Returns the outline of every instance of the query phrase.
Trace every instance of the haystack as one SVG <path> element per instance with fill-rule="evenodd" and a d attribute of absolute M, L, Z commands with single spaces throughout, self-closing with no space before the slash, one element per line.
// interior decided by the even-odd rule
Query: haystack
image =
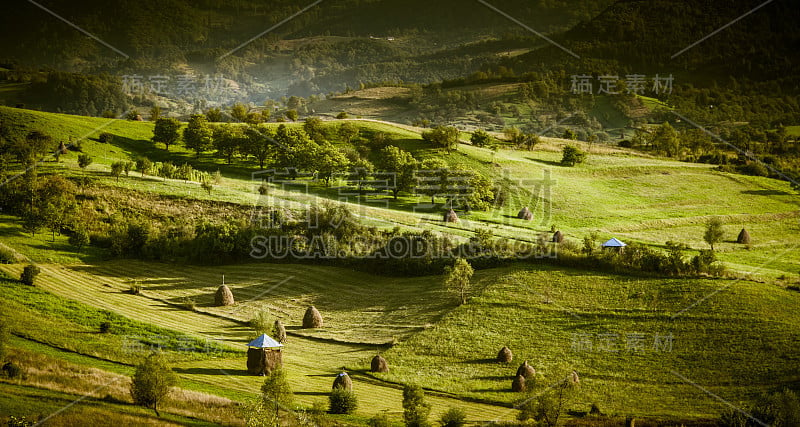
<path fill-rule="evenodd" d="M 275 368 L 282 366 L 282 352 L 279 350 L 275 350 L 267 348 L 248 348 L 247 357 L 247 367 L 248 373 L 255 375 L 269 375 Z"/>
<path fill-rule="evenodd" d="M 513 357 L 513 355 L 510 349 L 506 346 L 504 346 L 499 352 L 497 358 L 498 361 L 503 363 L 507 363 L 512 361 Z"/>
<path fill-rule="evenodd" d="M 235 304 L 234 296 L 231 290 L 225 285 L 221 285 L 217 290 L 215 296 L 215 306 L 219 307 L 222 306 L 230 306 Z"/>
<path fill-rule="evenodd" d="M 388 365 L 385 359 L 381 355 L 376 355 L 371 362 L 371 372 L 387 373 L 389 370 Z"/>
<path fill-rule="evenodd" d="M 559 243 L 563 242 L 564 238 L 564 237 L 563 233 L 559 230 L 554 233 L 552 240 L 552 242 Z"/>
<path fill-rule="evenodd" d="M 306 329 L 311 328 L 321 328 L 323 325 L 323 319 L 321 315 L 317 309 L 313 305 L 306 310 L 303 320 L 303 324 L 302 327 Z"/>
<path fill-rule="evenodd" d="M 578 375 L 576 371 L 571 371 L 573 372 L 569 375 L 568 379 L 571 384 L 576 385 L 580 384 L 580 380 Z"/>
<path fill-rule="evenodd" d="M 740 232 L 737 238 L 737 243 L 742 244 L 750 244 L 751 241 L 749 233 L 746 229 L 743 228 Z"/>
<path fill-rule="evenodd" d="M 533 219 L 533 215 L 531 211 L 530 211 L 528 207 L 523 207 L 519 212 L 517 216 L 520 219 L 527 220 L 531 220 Z"/>
<path fill-rule="evenodd" d="M 341 372 L 343 373 L 338 374 L 333 383 L 332 388 L 334 390 L 338 388 L 343 389 L 348 391 L 352 391 L 352 387 L 353 385 L 352 380 L 346 372 Z"/>
<path fill-rule="evenodd" d="M 458 223 L 459 221 L 458 215 L 456 213 L 453 209 L 449 209 L 444 215 L 444 219 L 443 217 L 444 222 L 451 223 Z"/>
<path fill-rule="evenodd" d="M 517 376 L 522 376 L 528 379 L 535 377 L 536 372 L 534 368 L 528 364 L 527 360 L 522 364 L 520 365 L 516 373 Z"/>
<path fill-rule="evenodd" d="M 512 382 L 512 391 L 515 392 L 522 392 L 526 391 L 526 381 L 525 377 L 521 375 L 517 375 Z"/>
<path fill-rule="evenodd" d="M 68 149 L 64 142 L 62 141 L 61 141 L 57 150 L 58 153 L 62 155 L 66 155 L 68 153 Z"/>
<path fill-rule="evenodd" d="M 287 335 L 285 327 L 282 322 L 277 318 L 274 323 L 273 332 L 273 336 L 274 334 L 276 340 L 280 343 L 286 342 Z"/>

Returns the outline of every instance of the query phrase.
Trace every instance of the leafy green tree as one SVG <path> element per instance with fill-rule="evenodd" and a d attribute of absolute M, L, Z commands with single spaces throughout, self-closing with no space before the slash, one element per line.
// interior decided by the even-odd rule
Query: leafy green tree
<path fill-rule="evenodd" d="M 24 267 L 20 277 L 20 281 L 24 284 L 29 286 L 33 286 L 35 282 L 35 278 L 39 275 L 41 271 L 39 267 L 32 264 L 30 264 Z"/>
<path fill-rule="evenodd" d="M 187 126 L 183 132 L 183 137 L 185 145 L 188 148 L 195 151 L 198 158 L 201 153 L 210 149 L 213 141 L 213 131 L 209 125 L 205 116 L 201 114 L 195 114 L 191 116 Z"/>
<path fill-rule="evenodd" d="M 224 122 L 222 112 L 220 108 L 216 107 L 217 108 L 212 108 L 208 109 L 205 113 L 208 122 L 213 123 L 215 123 Z"/>
<path fill-rule="evenodd" d="M 285 111 L 285 117 L 293 122 L 297 120 L 299 116 L 298 111 L 293 109 L 292 109 Z"/>
<path fill-rule="evenodd" d="M 78 165 L 81 169 L 85 170 L 88 166 L 92 164 L 93 160 L 91 156 L 87 154 L 80 154 L 78 157 Z"/>
<path fill-rule="evenodd" d="M 325 138 L 325 134 L 323 126 L 323 122 L 320 118 L 314 117 L 309 117 L 304 120 L 303 128 L 310 138 L 316 142 L 319 143 Z"/>
<path fill-rule="evenodd" d="M 55 235 L 63 229 L 74 211 L 76 207 L 75 195 L 76 191 L 75 184 L 59 175 L 54 175 L 45 178 L 39 187 L 37 197 L 38 212 L 44 217 L 44 224 L 49 227 L 55 241 Z"/>
<path fill-rule="evenodd" d="M 118 162 L 113 162 L 111 165 L 111 175 L 116 178 L 117 183 L 119 181 L 119 177 L 121 176 L 125 169 L 125 162 L 121 161 L 116 161 Z"/>
<path fill-rule="evenodd" d="M 358 127 L 354 123 L 350 122 L 345 122 L 340 125 L 338 129 L 338 134 L 342 139 L 345 143 L 349 143 L 359 136 L 360 131 Z"/>
<path fill-rule="evenodd" d="M 562 157 L 561 164 L 565 166 L 574 166 L 584 161 L 586 157 L 586 153 L 582 151 L 576 147 L 571 145 L 565 145 L 562 150 Z"/>
<path fill-rule="evenodd" d="M 266 405 L 274 407 L 276 419 L 278 416 L 280 409 L 287 409 L 293 404 L 294 398 L 292 390 L 288 380 L 286 371 L 281 367 L 276 367 L 266 378 L 264 383 L 261 388 L 262 398 Z"/>
<path fill-rule="evenodd" d="M 162 111 L 161 107 L 155 105 L 151 107 L 150 112 L 150 121 L 154 122 L 158 120 L 161 116 Z"/>
<path fill-rule="evenodd" d="M 177 142 L 180 137 L 179 131 L 181 127 L 181 123 L 175 118 L 160 118 L 155 122 L 154 133 L 152 138 L 152 142 L 165 144 L 166 151 L 169 151 L 169 146 Z"/>
<path fill-rule="evenodd" d="M 472 134 L 470 140 L 473 145 L 479 147 L 484 147 L 491 144 L 493 140 L 492 136 L 489 133 L 482 129 L 476 129 Z"/>
<path fill-rule="evenodd" d="M 317 171 L 318 177 L 324 181 L 326 187 L 330 187 L 330 181 L 335 174 L 346 171 L 350 163 L 346 156 L 335 146 L 326 142 L 319 146 L 313 159 L 314 169 Z"/>
<path fill-rule="evenodd" d="M 432 145 L 446 149 L 448 153 L 457 148 L 459 135 L 458 129 L 454 127 L 440 126 L 428 131 L 422 133 L 423 140 L 432 144 Z"/>
<path fill-rule="evenodd" d="M 225 159 L 227 164 L 231 164 L 233 156 L 242 151 L 246 146 L 244 133 L 241 126 L 226 124 L 214 126 L 213 135 L 213 147 L 216 151 L 217 156 Z"/>
<path fill-rule="evenodd" d="M 275 138 L 275 134 L 272 129 L 265 126 L 248 126 L 244 131 L 241 152 L 251 155 L 256 159 L 261 169 L 264 169 L 267 160 L 275 157 L 277 149 Z"/>
<path fill-rule="evenodd" d="M 431 197 L 431 204 L 435 204 L 435 196 L 447 194 L 447 188 L 449 181 L 451 172 L 448 168 L 446 162 L 438 158 L 431 158 L 423 160 L 419 170 L 417 172 L 417 184 L 415 193 Z"/>
<path fill-rule="evenodd" d="M 177 384 L 177 377 L 168 365 L 163 355 L 159 352 L 154 352 L 147 357 L 142 363 L 138 365 L 133 376 L 130 392 L 135 404 L 148 408 L 153 409 L 157 416 L 160 416 L 158 409 L 158 405 L 169 393 L 171 388 Z"/>
<path fill-rule="evenodd" d="M 90 237 L 88 232 L 85 227 L 78 227 L 73 231 L 68 240 L 68 244 L 75 246 L 79 253 L 82 248 L 90 243 Z"/>
<path fill-rule="evenodd" d="M 677 131 L 667 122 L 665 122 L 655 130 L 652 136 L 652 143 L 657 151 L 667 156 L 672 157 L 678 155 L 680 150 L 680 140 Z"/>
<path fill-rule="evenodd" d="M 366 159 L 361 158 L 352 164 L 352 179 L 357 180 L 358 184 L 358 190 L 360 194 L 362 191 L 364 182 L 374 173 L 375 168 L 373 163 Z"/>
<path fill-rule="evenodd" d="M 233 118 L 239 122 L 244 122 L 246 121 L 249 110 L 244 104 L 240 103 L 235 103 L 230 110 L 230 114 Z"/>
<path fill-rule="evenodd" d="M 463 427 L 466 423 L 466 413 L 462 409 L 458 408 L 449 408 L 445 413 L 441 415 L 439 423 L 443 427 Z"/>
<path fill-rule="evenodd" d="M 425 402 L 424 392 L 420 386 L 416 385 L 406 385 L 403 390 L 403 399 L 402 404 L 404 411 L 403 417 L 406 427 L 425 427 L 429 426 L 428 418 L 431 409 L 429 404 Z"/>
<path fill-rule="evenodd" d="M 704 235 L 703 237 L 704 241 L 710 245 L 712 251 L 714 251 L 714 244 L 718 243 L 722 241 L 724 237 L 724 233 L 723 224 L 720 218 L 716 217 L 712 217 L 706 222 Z"/>
<path fill-rule="evenodd" d="M 188 163 L 184 163 L 178 167 L 176 173 L 176 178 L 185 180 L 183 181 L 188 183 L 188 180 L 192 179 L 194 174 L 194 170 L 192 166 Z"/>
<path fill-rule="evenodd" d="M 275 152 L 275 165 L 293 170 L 314 170 L 319 157 L 319 145 L 312 141 L 302 129 L 290 128 L 284 125 L 280 125 L 276 131 L 274 148 Z"/>
<path fill-rule="evenodd" d="M 466 189 L 466 202 L 468 210 L 486 210 L 490 208 L 495 201 L 495 191 L 492 183 L 488 178 L 477 172 L 473 172 L 463 171 L 461 176 L 470 175 L 469 184 Z"/>
<path fill-rule="evenodd" d="M 140 172 L 142 176 L 148 173 L 152 170 L 153 164 L 147 157 L 138 157 L 135 162 L 135 169 Z"/>
<path fill-rule="evenodd" d="M 338 388 L 333 389 L 329 397 L 329 412 L 333 414 L 352 414 L 357 409 L 358 405 L 356 397 L 352 391 L 336 387 Z"/>
<path fill-rule="evenodd" d="M 536 396 L 533 392 L 528 396 L 517 406 L 520 411 L 517 418 L 521 421 L 525 421 L 529 419 L 533 419 L 542 425 L 550 427 L 555 427 L 569 402 L 574 397 L 575 384 L 572 383 L 569 378 L 565 378 L 554 387 L 552 387 L 545 392 Z"/>
<path fill-rule="evenodd" d="M 3 317 L 0 317 L 0 363 L 6 362 L 8 344 L 10 335 L 9 325 L 4 315 Z"/>
<path fill-rule="evenodd" d="M 386 146 L 381 152 L 381 160 L 379 165 L 383 172 L 392 173 L 391 182 L 389 186 L 395 200 L 396 200 L 400 191 L 411 191 L 416 185 L 415 170 L 417 166 L 417 162 L 410 153 L 395 146 Z"/>
<path fill-rule="evenodd" d="M 564 134 L 562 136 L 563 139 L 573 140 L 577 140 L 577 134 L 571 129 L 566 129 L 564 132 Z"/>
<path fill-rule="evenodd" d="M 474 270 L 468 262 L 462 258 L 458 258 L 455 262 L 453 266 L 446 266 L 444 274 L 445 272 L 444 287 L 450 292 L 458 296 L 461 304 L 466 304 L 470 292 L 471 284 L 471 280 Z"/>

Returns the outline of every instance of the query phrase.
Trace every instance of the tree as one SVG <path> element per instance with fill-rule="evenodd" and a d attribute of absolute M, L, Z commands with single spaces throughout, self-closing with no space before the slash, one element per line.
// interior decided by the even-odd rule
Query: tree
<path fill-rule="evenodd" d="M 166 151 L 169 151 L 169 146 L 178 141 L 180 137 L 179 131 L 181 127 L 181 123 L 175 118 L 160 118 L 155 122 L 154 133 L 152 138 L 152 142 L 165 144 Z"/>
<path fill-rule="evenodd" d="M 233 118 L 239 122 L 245 122 L 248 114 L 249 110 L 246 106 L 241 103 L 235 103 L 230 110 L 230 114 Z"/>
<path fill-rule="evenodd" d="M 186 182 L 193 178 L 194 170 L 191 165 L 187 163 L 184 163 L 178 167 L 176 173 L 176 178 L 182 179 Z"/>
<path fill-rule="evenodd" d="M 712 251 L 714 251 L 714 244 L 721 242 L 724 237 L 723 223 L 720 218 L 715 217 L 710 219 L 706 223 L 704 237 L 703 235 L 704 241 L 710 245 Z"/>
<path fill-rule="evenodd" d="M 360 158 L 352 165 L 352 172 L 351 179 L 356 179 L 358 183 L 358 187 L 359 195 L 362 191 L 364 182 L 374 173 L 374 167 L 373 163 L 366 159 Z"/>
<path fill-rule="evenodd" d="M 572 396 L 575 386 L 568 376 L 556 385 L 537 397 L 533 394 L 527 397 L 518 407 L 521 411 L 517 418 L 521 421 L 532 419 L 548 427 L 554 427 L 558 425 L 558 421 Z"/>
<path fill-rule="evenodd" d="M 113 162 L 111 166 L 111 175 L 116 178 L 117 183 L 118 182 L 120 177 L 124 171 L 125 167 L 125 162 L 119 161 L 115 162 Z"/>
<path fill-rule="evenodd" d="M 90 237 L 88 232 L 85 227 L 79 227 L 73 231 L 68 240 L 68 244 L 75 246 L 80 253 L 82 247 L 90 243 Z"/>
<path fill-rule="evenodd" d="M 474 271 L 470 264 L 464 258 L 458 258 L 455 262 L 453 266 L 447 266 L 445 269 L 445 274 L 444 285 L 447 290 L 457 295 L 460 300 L 460 304 L 465 304 L 470 290 L 470 281 Z"/>
<path fill-rule="evenodd" d="M 213 130 L 213 147 L 216 151 L 216 156 L 226 159 L 227 164 L 231 164 L 233 156 L 238 152 L 240 152 L 245 145 L 244 140 L 244 134 L 241 126 L 226 124 L 215 126 Z"/>
<path fill-rule="evenodd" d="M 562 157 L 561 164 L 564 166 L 574 166 L 584 161 L 586 157 L 586 153 L 575 147 L 571 145 L 565 145 L 562 150 Z"/>
<path fill-rule="evenodd" d="M 212 108 L 208 109 L 205 113 L 208 122 L 213 123 L 224 122 L 223 117 L 221 109 L 217 107 L 218 108 Z"/>
<path fill-rule="evenodd" d="M 318 166 L 316 163 L 319 159 L 319 145 L 312 141 L 302 129 L 290 128 L 284 125 L 280 125 L 276 130 L 274 147 L 275 153 L 275 165 L 293 170 L 309 170 L 314 169 Z"/>
<path fill-rule="evenodd" d="M 329 396 L 329 412 L 333 414 L 352 414 L 356 410 L 358 405 L 356 397 L 352 391 L 342 388 L 334 388 Z"/>
<path fill-rule="evenodd" d="M 293 393 L 287 377 L 286 371 L 281 367 L 276 367 L 266 378 L 264 383 L 261 388 L 263 402 L 268 405 L 274 405 L 276 419 L 281 408 L 285 409 L 289 407 L 293 404 Z"/>
<path fill-rule="evenodd" d="M 491 144 L 493 139 L 489 133 L 482 129 L 476 129 L 472 134 L 470 140 L 472 144 L 478 147 L 484 147 Z"/>
<path fill-rule="evenodd" d="M 150 120 L 154 122 L 158 120 L 161 116 L 161 107 L 155 105 L 151 107 L 150 112 Z"/>
<path fill-rule="evenodd" d="M 34 286 L 36 276 L 42 272 L 38 266 L 32 264 L 28 264 L 30 265 L 25 266 L 22 273 L 21 272 L 20 280 L 22 283 L 30 286 Z"/>
<path fill-rule="evenodd" d="M 212 192 L 214 187 L 213 183 L 208 179 L 203 179 L 201 182 L 201 188 L 206 191 L 210 196 Z"/>
<path fill-rule="evenodd" d="M 435 204 L 435 198 L 437 195 L 442 196 L 447 194 L 447 188 L 449 180 L 450 171 L 444 161 L 438 158 L 431 158 L 423 160 L 420 169 L 417 173 L 417 184 L 415 192 L 419 194 L 431 197 L 431 205 Z"/>
<path fill-rule="evenodd" d="M 148 158 L 144 157 L 138 157 L 135 162 L 135 169 L 140 172 L 142 176 L 150 172 L 153 166 L 152 162 Z"/>
<path fill-rule="evenodd" d="M 325 136 L 324 134 L 323 123 L 321 119 L 316 117 L 309 117 L 305 119 L 303 126 L 304 131 L 308 134 L 311 139 L 319 143 L 323 140 Z"/>
<path fill-rule="evenodd" d="M 78 157 L 78 165 L 81 169 L 85 170 L 93 161 L 92 157 L 90 155 L 86 154 L 80 154 Z"/>
<path fill-rule="evenodd" d="M 390 181 L 388 186 L 396 201 L 399 191 L 410 191 L 416 186 L 415 171 L 417 162 L 410 153 L 395 146 L 386 146 L 381 152 L 381 161 L 380 166 L 383 172 L 391 173 L 392 177 L 387 177 Z"/>
<path fill-rule="evenodd" d="M 349 122 L 345 122 L 340 125 L 338 129 L 338 134 L 344 142 L 349 143 L 353 140 L 359 136 L 360 131 L 358 127 L 353 123 Z"/>
<path fill-rule="evenodd" d="M 441 417 L 439 421 L 442 427 L 461 427 L 465 425 L 466 421 L 466 414 L 462 409 L 453 407 L 447 410 Z"/>
<path fill-rule="evenodd" d="M 454 127 L 439 126 L 429 131 L 423 132 L 422 139 L 438 147 L 445 148 L 448 153 L 457 148 L 459 133 L 458 129 Z"/>
<path fill-rule="evenodd" d="M 135 404 L 153 409 L 158 417 L 158 403 L 162 401 L 168 394 L 171 388 L 177 384 L 177 378 L 168 365 L 163 355 L 159 352 L 154 352 L 147 357 L 142 363 L 137 366 L 132 381 L 130 392 Z"/>
<path fill-rule="evenodd" d="M 652 136 L 652 143 L 657 151 L 671 157 L 679 154 L 680 146 L 680 140 L 677 131 L 667 122 L 665 122 L 655 130 Z"/>
<path fill-rule="evenodd" d="M 577 134 L 571 129 L 566 129 L 564 132 L 564 134 L 562 136 L 563 139 L 576 140 L 577 140 Z"/>
<path fill-rule="evenodd" d="M 321 145 L 313 158 L 314 168 L 318 172 L 318 177 L 324 181 L 326 187 L 330 187 L 330 181 L 334 174 L 346 171 L 350 163 L 346 156 L 337 148 L 331 144 L 326 142 Z"/>
<path fill-rule="evenodd" d="M 429 426 L 428 417 L 431 409 L 429 404 L 425 403 L 424 392 L 420 386 L 416 385 L 406 385 L 403 390 L 403 400 L 402 404 L 404 411 L 403 417 L 406 427 L 424 427 Z"/>
<path fill-rule="evenodd" d="M 241 148 L 242 152 L 255 157 L 259 164 L 260 169 L 264 169 L 267 160 L 271 157 L 275 158 L 276 145 L 275 134 L 270 127 L 263 126 L 248 126 L 244 131 L 241 142 L 242 144 Z"/>
<path fill-rule="evenodd" d="M 38 188 L 36 206 L 36 210 L 43 216 L 44 224 L 48 226 L 53 234 L 53 240 L 55 240 L 55 235 L 61 231 L 71 216 L 76 206 L 75 195 L 76 191 L 75 184 L 59 175 L 54 175 L 46 178 Z"/>
<path fill-rule="evenodd" d="M 293 122 L 298 120 L 299 115 L 297 111 L 297 110 L 292 109 L 285 111 L 285 117 Z"/>
<path fill-rule="evenodd" d="M 9 327 L 6 318 L 0 318 L 0 364 L 5 362 L 7 354 L 7 348 L 10 335 Z"/>
<path fill-rule="evenodd" d="M 211 147 L 213 140 L 213 132 L 208 123 L 205 115 L 199 114 L 195 114 L 191 116 L 187 126 L 183 132 L 183 138 L 186 147 L 195 151 L 198 157 L 203 151 L 207 151 Z"/>

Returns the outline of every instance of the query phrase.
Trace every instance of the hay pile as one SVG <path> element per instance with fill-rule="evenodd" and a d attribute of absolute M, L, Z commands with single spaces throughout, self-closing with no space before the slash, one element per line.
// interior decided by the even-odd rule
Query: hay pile
<path fill-rule="evenodd" d="M 389 372 L 388 365 L 386 361 L 382 356 L 376 355 L 371 362 L 371 372 L 381 373 L 385 373 Z"/>
<path fill-rule="evenodd" d="M 554 233 L 552 240 L 552 242 L 559 243 L 563 242 L 564 238 L 564 237 L 563 233 L 559 230 Z"/>
<path fill-rule="evenodd" d="M 737 238 L 737 243 L 740 244 L 749 244 L 751 243 L 751 239 L 749 233 L 746 229 L 743 228 L 740 232 Z"/>
<path fill-rule="evenodd" d="M 302 328 L 306 329 L 313 328 L 321 328 L 323 325 L 323 318 L 319 312 L 314 306 L 310 306 L 306 311 L 303 320 Z"/>
<path fill-rule="evenodd" d="M 529 221 L 533 219 L 533 215 L 531 211 L 530 211 L 528 207 L 523 207 L 519 212 L 517 216 L 519 219 L 528 220 L 530 220 Z"/>
<path fill-rule="evenodd" d="M 282 366 L 282 352 L 278 350 L 272 350 L 264 348 L 249 348 L 247 354 L 247 367 L 248 373 L 255 375 L 269 375 L 275 368 Z"/>
<path fill-rule="evenodd" d="M 449 209 L 444 215 L 444 219 L 443 217 L 444 222 L 449 223 L 458 223 L 459 221 L 458 215 L 456 213 L 453 209 Z"/>
<path fill-rule="evenodd" d="M 510 349 L 506 346 L 504 346 L 499 352 L 497 358 L 498 361 L 502 363 L 507 363 L 512 361 L 513 359 L 513 355 Z"/>
<path fill-rule="evenodd" d="M 522 364 L 520 365 L 516 373 L 517 376 L 522 376 L 526 379 L 530 379 L 535 377 L 536 372 L 534 368 L 528 364 L 527 360 Z"/>
<path fill-rule="evenodd" d="M 574 385 L 578 385 L 580 384 L 580 380 L 578 375 L 576 371 L 572 371 L 568 378 L 569 382 Z"/>
<path fill-rule="evenodd" d="M 285 327 L 282 322 L 277 318 L 274 323 L 273 334 L 275 338 L 278 342 L 283 344 L 286 340 L 287 336 Z"/>
<path fill-rule="evenodd" d="M 517 375 L 514 379 L 512 383 L 512 391 L 515 392 L 522 392 L 526 391 L 526 381 L 525 377 L 521 375 Z"/>
<path fill-rule="evenodd" d="M 348 391 L 352 391 L 352 387 L 353 385 L 352 380 L 346 372 L 341 372 L 343 373 L 338 374 L 333 383 L 332 388 L 334 390 L 339 389 L 343 389 Z"/>
<path fill-rule="evenodd" d="M 219 307 L 224 306 L 230 306 L 235 304 L 234 296 L 231 290 L 225 285 L 221 285 L 217 290 L 215 294 L 215 306 Z"/>

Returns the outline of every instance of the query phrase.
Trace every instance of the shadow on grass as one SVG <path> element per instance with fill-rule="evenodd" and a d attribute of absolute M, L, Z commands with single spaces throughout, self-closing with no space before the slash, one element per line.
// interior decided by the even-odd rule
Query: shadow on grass
<path fill-rule="evenodd" d="M 469 364 L 501 364 L 494 358 L 484 358 L 482 359 L 474 359 L 465 361 L 462 363 Z"/>
<path fill-rule="evenodd" d="M 257 376 L 248 373 L 247 369 L 230 369 L 208 368 L 174 368 L 173 371 L 180 374 L 187 374 L 210 375 L 223 375 L 230 376 L 234 375 L 239 376 Z"/>
<path fill-rule="evenodd" d="M 745 194 L 752 195 L 771 196 L 787 196 L 792 194 L 785 191 L 779 190 L 763 189 L 765 190 L 745 190 L 740 193 Z"/>
<path fill-rule="evenodd" d="M 560 162 L 538 159 L 530 157 L 525 157 L 526 160 L 529 160 L 534 162 L 551 166 L 556 166 L 561 167 L 562 165 Z"/>

